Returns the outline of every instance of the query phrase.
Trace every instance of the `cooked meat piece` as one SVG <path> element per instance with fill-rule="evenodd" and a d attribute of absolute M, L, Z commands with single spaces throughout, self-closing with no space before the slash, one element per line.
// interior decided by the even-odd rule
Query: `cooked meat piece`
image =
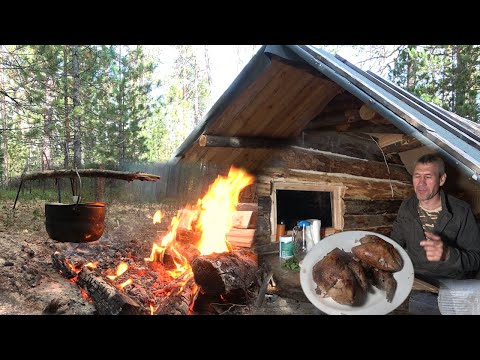
<path fill-rule="evenodd" d="M 393 245 L 375 235 L 367 235 L 360 239 L 361 245 L 354 246 L 351 250 L 354 256 L 369 265 L 375 268 L 386 271 L 395 272 L 401 270 L 403 266 L 403 260 L 398 252 Z"/>
<path fill-rule="evenodd" d="M 392 272 L 385 271 L 377 269 L 373 269 L 372 273 L 374 281 L 374 286 L 386 292 L 386 297 L 388 302 L 392 302 L 397 286 L 397 283 L 394 277 Z"/>
<path fill-rule="evenodd" d="M 364 269 L 360 263 L 360 261 L 356 260 L 351 253 L 344 253 L 347 255 L 348 259 L 347 265 L 353 273 L 359 285 L 362 289 L 362 290 L 367 291 L 368 287 L 369 287 L 369 283 L 366 275 Z"/>
<path fill-rule="evenodd" d="M 352 305 L 355 300 L 355 294 L 357 290 L 357 282 L 353 273 L 347 265 L 345 251 L 335 248 L 326 255 L 325 257 L 315 264 L 312 271 L 313 279 L 317 285 L 316 292 L 325 297 L 330 296 L 335 301 L 341 304 Z"/>

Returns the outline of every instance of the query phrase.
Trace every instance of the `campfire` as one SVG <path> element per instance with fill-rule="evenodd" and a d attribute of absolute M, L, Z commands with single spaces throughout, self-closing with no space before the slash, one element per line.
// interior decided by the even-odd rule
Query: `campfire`
<path fill-rule="evenodd" d="M 55 252 L 52 256 L 54 266 L 68 279 L 79 286 L 84 297 L 93 303 L 99 314 L 193 314 L 205 312 L 213 304 L 247 304 L 252 301 L 258 286 L 257 272 L 258 268 L 256 255 L 249 250 L 237 248 L 228 242 L 226 235 L 232 228 L 232 216 L 235 212 L 240 193 L 245 187 L 253 183 L 254 178 L 245 171 L 232 166 L 227 176 L 218 176 L 210 186 L 206 194 L 193 205 L 191 204 L 179 210 L 172 219 L 167 231 L 153 240 L 149 256 L 147 251 L 143 258 L 137 255 L 139 249 L 113 249 L 101 239 L 87 244 L 79 244 L 69 251 Z M 160 210 L 153 215 L 153 224 L 161 223 L 164 217 Z M 103 255 L 107 252 L 113 254 L 113 263 L 105 260 Z"/>

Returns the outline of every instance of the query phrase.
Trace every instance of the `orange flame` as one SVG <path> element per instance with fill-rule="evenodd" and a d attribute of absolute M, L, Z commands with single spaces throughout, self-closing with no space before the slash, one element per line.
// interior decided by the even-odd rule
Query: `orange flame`
<path fill-rule="evenodd" d="M 116 271 L 116 275 L 108 275 L 107 277 L 112 280 L 116 279 L 118 277 L 124 273 L 124 272 L 128 270 L 128 264 L 124 262 L 120 262 L 118 266 L 117 267 Z"/>
<path fill-rule="evenodd" d="M 178 211 L 175 217 L 173 217 L 168 232 L 160 241 L 153 244 L 150 256 L 145 261 L 158 261 L 163 262 L 163 257 L 168 247 L 176 268 L 166 272 L 174 278 L 185 274 L 186 279 L 190 278 L 191 269 L 187 259 L 175 249 L 175 241 L 178 228 L 192 230 L 192 228 L 201 233 L 201 237 L 198 246 L 201 254 L 205 255 L 230 251 L 225 236 L 232 227 L 232 217 L 235 212 L 240 192 L 247 186 L 253 183 L 254 177 L 250 175 L 244 170 L 231 166 L 227 177 L 218 176 L 203 198 L 198 200 L 196 205 L 186 207 Z M 154 223 L 157 215 L 159 211 L 154 214 Z"/>
<path fill-rule="evenodd" d="M 162 212 L 159 210 L 154 214 L 153 219 L 153 224 L 160 223 L 163 217 Z"/>
<path fill-rule="evenodd" d="M 90 262 L 84 265 L 86 267 L 90 269 L 94 269 L 97 268 L 98 264 L 98 261 L 94 261 L 96 262 L 91 263 L 93 262 Z"/>
<path fill-rule="evenodd" d="M 235 213 L 239 195 L 242 189 L 253 183 L 254 177 L 248 174 L 245 170 L 236 168 L 232 166 L 230 169 L 227 177 L 219 176 L 210 187 L 208 192 L 200 201 L 202 210 L 199 217 L 197 228 L 202 234 L 198 247 L 202 255 L 207 255 L 213 253 L 229 252 L 226 242 L 226 235 L 232 227 L 232 215 Z"/>
<path fill-rule="evenodd" d="M 130 278 L 124 282 L 123 283 L 118 285 L 119 288 L 123 289 L 124 287 L 133 283 L 133 280 Z"/>

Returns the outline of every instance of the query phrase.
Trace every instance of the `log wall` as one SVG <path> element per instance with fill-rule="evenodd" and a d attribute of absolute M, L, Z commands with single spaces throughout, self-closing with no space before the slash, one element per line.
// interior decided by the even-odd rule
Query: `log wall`
<path fill-rule="evenodd" d="M 339 231 L 354 230 L 362 230 L 378 232 L 388 235 L 402 200 L 413 192 L 410 175 L 403 166 L 389 164 L 390 172 L 384 162 L 380 162 L 344 156 L 336 154 L 317 151 L 290 148 L 278 152 L 269 164 L 274 166 L 267 167 L 256 177 L 256 187 L 258 199 L 258 222 L 254 243 L 258 253 L 263 253 L 278 250 L 278 243 L 272 243 L 271 213 L 272 209 L 272 194 L 273 184 L 304 184 L 307 188 L 313 185 L 337 186 L 342 188 L 342 195 L 340 203 L 343 220 L 343 228 Z"/>

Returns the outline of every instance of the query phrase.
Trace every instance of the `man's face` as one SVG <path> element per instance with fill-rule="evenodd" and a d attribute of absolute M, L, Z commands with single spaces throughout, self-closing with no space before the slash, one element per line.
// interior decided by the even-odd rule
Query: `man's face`
<path fill-rule="evenodd" d="M 439 176 L 438 167 L 437 163 L 430 163 L 426 164 L 417 164 L 414 169 L 413 176 L 413 184 L 416 195 L 418 200 L 421 201 L 429 200 L 433 198 L 438 194 L 440 186 L 442 186 L 446 179 L 446 174 Z"/>

